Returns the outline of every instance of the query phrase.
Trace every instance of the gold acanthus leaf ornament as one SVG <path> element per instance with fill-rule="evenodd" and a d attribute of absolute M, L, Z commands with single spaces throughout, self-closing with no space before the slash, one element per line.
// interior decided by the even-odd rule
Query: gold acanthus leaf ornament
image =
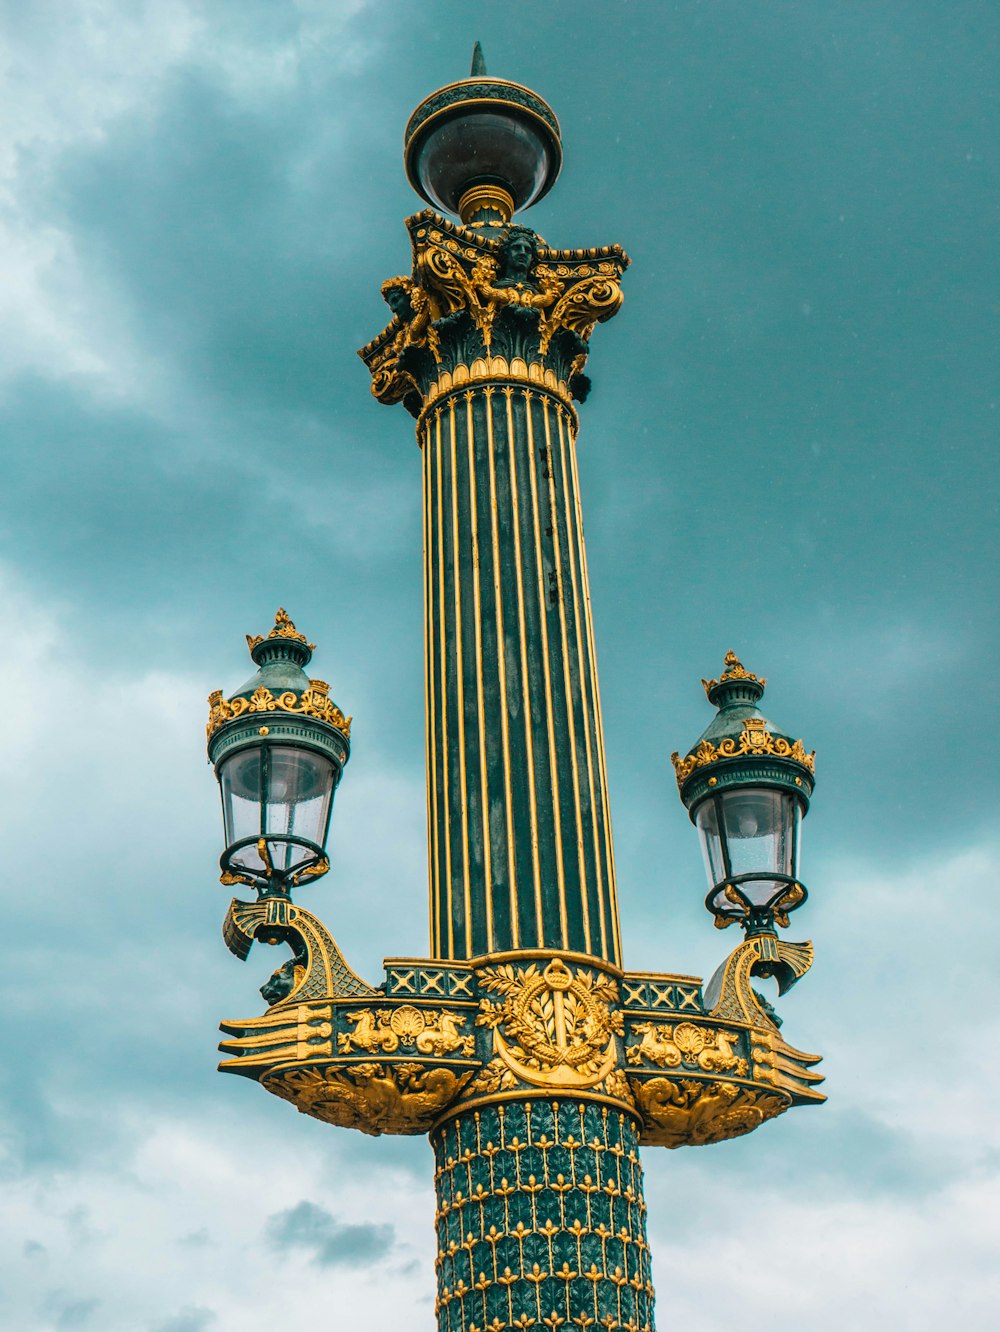
<path fill-rule="evenodd" d="M 284 638 L 300 642 L 307 645 L 311 651 L 315 651 L 316 645 L 308 643 L 306 635 L 299 632 L 284 608 L 279 608 L 276 613 L 274 626 L 267 635 L 268 639 Z M 252 636 L 248 634 L 246 638 L 248 647 L 251 651 L 265 640 L 263 635 Z"/>
<path fill-rule="evenodd" d="M 300 695 L 288 690 L 277 697 L 264 686 L 259 686 L 249 698 L 240 696 L 227 700 L 220 689 L 209 694 L 209 716 L 206 729 L 208 738 L 222 725 L 243 715 L 272 712 L 284 712 L 313 717 L 336 728 L 349 738 L 352 718 L 345 716 L 328 695 L 329 685 L 322 680 L 309 680 L 309 688 Z"/>
<path fill-rule="evenodd" d="M 299 1111 L 336 1126 L 356 1129 L 369 1135 L 394 1134 L 408 1135 L 426 1133 L 438 1115 L 454 1101 L 471 1074 L 458 1074 L 447 1068 L 428 1068 L 417 1063 L 363 1063 L 347 1068 L 335 1066 L 278 1068 L 261 1081 L 267 1090 L 296 1105 Z"/>
<path fill-rule="evenodd" d="M 725 737 L 716 745 L 708 740 L 702 740 L 694 752 L 682 759 L 676 751 L 670 756 L 680 787 L 696 769 L 728 758 L 769 755 L 798 762 L 811 772 L 815 772 L 815 750 L 807 754 L 801 740 L 791 742 L 780 736 L 773 735 L 766 728 L 767 724 L 761 717 L 743 720 L 743 733 L 737 738 Z"/>
<path fill-rule="evenodd" d="M 791 1097 L 780 1092 L 743 1087 L 729 1082 L 706 1082 L 658 1077 L 650 1079 L 630 1079 L 636 1103 L 643 1117 L 642 1144 L 674 1148 L 686 1145 L 703 1145 L 722 1141 L 749 1133 L 766 1121 L 783 1113 L 791 1103 Z"/>
<path fill-rule="evenodd" d="M 718 679 L 701 680 L 707 695 L 720 683 L 738 680 L 745 680 L 759 684 L 762 688 L 766 686 L 768 679 L 759 677 L 746 669 L 734 651 L 730 649 L 725 655 L 724 662 L 726 669 Z"/>

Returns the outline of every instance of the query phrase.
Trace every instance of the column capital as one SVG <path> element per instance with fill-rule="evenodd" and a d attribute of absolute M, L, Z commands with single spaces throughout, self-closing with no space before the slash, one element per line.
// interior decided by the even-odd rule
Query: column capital
<path fill-rule="evenodd" d="M 630 260 L 619 245 L 555 250 L 531 229 L 516 223 L 491 236 L 474 226 L 456 225 L 428 208 L 407 220 L 413 251 L 412 273 L 386 279 L 381 291 L 394 317 L 381 333 L 358 352 L 372 374 L 372 394 L 385 405 L 402 402 L 415 417 L 447 385 L 479 380 L 522 381 L 548 386 L 566 398 L 583 402 L 591 384 L 584 372 L 593 327 L 613 317 L 622 306 L 621 278 Z"/>

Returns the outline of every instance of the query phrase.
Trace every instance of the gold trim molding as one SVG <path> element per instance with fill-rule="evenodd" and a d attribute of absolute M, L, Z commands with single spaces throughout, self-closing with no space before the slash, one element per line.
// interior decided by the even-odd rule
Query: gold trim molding
<path fill-rule="evenodd" d="M 460 362 L 453 371 L 444 370 L 428 388 L 418 426 L 438 400 L 449 392 L 483 384 L 490 381 L 509 381 L 551 391 L 571 413 L 576 423 L 576 411 L 573 399 L 566 382 L 557 378 L 552 370 L 537 362 L 529 363 L 518 357 L 510 358 L 490 355 L 473 360 L 471 367 Z M 375 383 L 371 389 L 375 394 Z"/>
<path fill-rule="evenodd" d="M 750 718 L 743 721 L 743 731 L 739 738 L 727 737 L 716 744 L 704 738 L 693 753 L 682 760 L 676 750 L 671 756 L 679 788 L 696 769 L 722 760 L 746 756 L 771 756 L 798 762 L 811 772 L 815 772 L 815 750 L 807 754 L 801 740 L 791 742 L 780 736 L 773 735 L 766 729 L 767 723 L 763 718 Z"/>
<path fill-rule="evenodd" d="M 222 690 L 215 690 L 209 696 L 209 716 L 205 732 L 209 739 L 221 726 L 244 715 L 264 713 L 283 712 L 311 717 L 331 725 L 349 738 L 352 718 L 345 716 L 328 695 L 329 685 L 321 680 L 309 680 L 310 687 L 300 695 L 290 690 L 276 697 L 264 686 L 259 686 L 249 698 L 238 696 L 228 700 L 224 698 Z"/>
<path fill-rule="evenodd" d="M 465 191 L 459 200 L 458 211 L 463 223 L 467 225 L 475 225 L 473 218 L 482 211 L 494 211 L 500 215 L 504 224 L 510 221 L 515 210 L 515 200 L 509 191 L 497 185 L 476 185 Z"/>

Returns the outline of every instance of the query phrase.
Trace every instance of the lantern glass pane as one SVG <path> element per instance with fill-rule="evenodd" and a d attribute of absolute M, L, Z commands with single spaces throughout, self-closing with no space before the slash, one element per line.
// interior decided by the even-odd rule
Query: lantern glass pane
<path fill-rule="evenodd" d="M 798 801 L 790 794 L 766 788 L 743 788 L 722 794 L 723 822 L 732 876 L 773 871 L 792 876 L 796 871 L 793 853 L 795 828 L 800 816 Z M 749 880 L 740 885 L 742 892 L 756 904 L 765 905 L 781 887 L 779 880 Z"/>
<path fill-rule="evenodd" d="M 219 775 L 222 798 L 226 841 L 227 847 L 246 837 L 261 836 L 261 748 L 255 747 L 235 754 L 222 764 Z M 248 869 L 261 872 L 265 867 L 257 852 L 256 846 L 252 844 L 242 850 L 236 858 L 236 863 Z"/>
<path fill-rule="evenodd" d="M 725 874 L 715 800 L 710 798 L 702 803 L 696 813 L 696 822 L 708 879 L 710 887 L 722 881 Z"/>
<path fill-rule="evenodd" d="M 334 784 L 334 766 L 328 758 L 307 750 L 285 746 L 271 746 L 268 753 L 265 828 L 266 834 L 295 835 L 322 846 L 325 841 Z M 270 842 L 270 851 L 275 868 L 286 871 L 310 857 L 311 853 L 305 848 L 294 843 Z"/>

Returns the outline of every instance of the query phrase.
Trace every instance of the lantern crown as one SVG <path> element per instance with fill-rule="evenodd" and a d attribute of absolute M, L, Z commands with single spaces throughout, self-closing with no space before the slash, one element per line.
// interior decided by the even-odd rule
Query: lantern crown
<path fill-rule="evenodd" d="M 709 701 L 721 708 L 740 702 L 756 703 L 763 695 L 767 682 L 766 678 L 761 678 L 746 670 L 734 651 L 730 649 L 726 654 L 724 660 L 725 669 L 719 678 L 710 680 L 702 679 L 702 683 Z"/>

